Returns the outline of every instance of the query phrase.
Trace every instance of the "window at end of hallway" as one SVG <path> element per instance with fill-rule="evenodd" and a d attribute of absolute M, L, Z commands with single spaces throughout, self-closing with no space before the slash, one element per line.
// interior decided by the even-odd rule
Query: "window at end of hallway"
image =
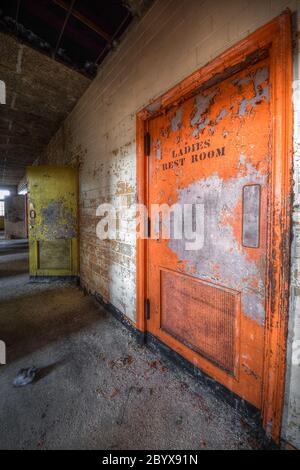
<path fill-rule="evenodd" d="M 0 217 L 4 216 L 5 209 L 4 202 L 3 200 L 0 200 Z"/>
<path fill-rule="evenodd" d="M 0 188 L 0 217 L 4 217 L 5 215 L 5 203 L 4 199 L 5 197 L 10 195 L 10 191 L 8 190 L 3 189 L 1 190 Z"/>
<path fill-rule="evenodd" d="M 0 188 L 0 200 L 4 200 L 5 197 L 10 195 L 10 191 L 8 190 L 1 190 Z"/>

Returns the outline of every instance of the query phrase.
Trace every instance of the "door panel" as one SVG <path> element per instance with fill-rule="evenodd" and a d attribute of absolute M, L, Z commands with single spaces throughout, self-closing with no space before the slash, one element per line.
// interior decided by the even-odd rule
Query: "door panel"
<path fill-rule="evenodd" d="M 240 317 L 240 297 L 239 293 L 192 277 L 187 275 L 161 269 L 161 329 L 180 341 L 194 351 L 199 353 L 233 375 L 237 372 L 235 362 L 238 356 L 236 349 L 237 348 Z"/>
<path fill-rule="evenodd" d="M 29 236 L 30 277 L 46 276 L 78 276 L 78 256 L 77 197 L 78 191 L 77 172 L 74 168 L 64 167 L 36 166 L 27 169 L 28 189 L 28 212 Z"/>
<path fill-rule="evenodd" d="M 261 407 L 265 323 L 266 259 L 266 247 L 268 211 L 271 128 L 269 100 L 269 59 L 265 58 L 185 101 L 148 122 L 151 139 L 151 154 L 149 160 L 148 209 L 154 204 L 181 204 L 183 214 L 185 204 L 199 205 L 203 207 L 203 243 L 196 249 L 190 249 L 190 233 L 181 239 L 174 239 L 174 229 L 166 240 L 163 236 L 163 223 L 152 224 L 154 237 L 148 241 L 148 276 L 147 295 L 150 300 L 151 316 L 146 329 L 224 385 L 257 407 Z"/>
<path fill-rule="evenodd" d="M 71 270 L 71 247 L 70 240 L 66 239 L 62 239 L 58 240 L 47 240 L 38 242 L 38 270 L 56 270 L 58 269 Z"/>

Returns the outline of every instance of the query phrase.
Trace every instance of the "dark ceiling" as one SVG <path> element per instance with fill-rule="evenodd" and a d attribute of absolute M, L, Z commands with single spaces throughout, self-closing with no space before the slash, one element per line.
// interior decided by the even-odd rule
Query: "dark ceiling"
<path fill-rule="evenodd" d="M 96 74 L 97 66 L 102 62 L 109 51 L 118 45 L 121 36 L 136 15 L 140 16 L 151 2 L 147 0 L 0 0 L 0 30 L 16 36 L 21 40 L 56 59 L 62 61 L 73 68 L 92 77 Z"/>
<path fill-rule="evenodd" d="M 1 97 L 0 112 L 0 185 L 12 184 L 16 185 L 25 174 L 26 166 L 32 165 L 41 154 L 52 137 L 90 84 L 92 78 L 96 75 L 97 67 L 109 52 L 118 46 L 122 34 L 135 16 L 141 16 L 153 0 L 0 0 L 0 80 L 6 89 L 6 100 Z"/>
<path fill-rule="evenodd" d="M 1 98 L 0 111 L 0 185 L 9 184 L 17 184 L 24 175 L 26 167 L 32 164 L 41 154 L 43 150 L 76 103 L 90 84 L 91 79 L 37 51 L 29 46 L 22 44 L 14 37 L 0 32 L 0 80 L 4 82 L 6 91 L 5 102 Z"/>

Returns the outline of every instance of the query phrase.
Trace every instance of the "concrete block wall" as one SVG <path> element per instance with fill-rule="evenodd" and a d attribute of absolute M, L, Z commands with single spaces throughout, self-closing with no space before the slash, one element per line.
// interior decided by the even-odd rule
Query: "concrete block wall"
<path fill-rule="evenodd" d="M 300 450 L 300 1 L 298 0 L 297 4 L 298 8 L 298 14 L 294 19 L 294 51 L 293 84 L 294 124 L 294 201 L 293 224 L 293 234 L 291 268 L 291 284 L 290 307 L 288 344 L 288 355 L 286 385 L 285 408 L 283 428 L 283 436 L 286 441 L 294 444 Z"/>
<path fill-rule="evenodd" d="M 81 281 L 90 291 L 98 293 L 122 311 L 131 321 L 135 322 L 135 235 L 129 230 L 121 232 L 119 241 L 99 241 L 96 236 L 96 207 L 103 202 L 113 202 L 120 205 L 127 201 L 134 201 L 136 197 L 135 141 L 136 137 L 135 117 L 138 110 L 225 50 L 288 8 L 295 14 L 300 12 L 299 0 L 231 0 L 225 2 L 221 0 L 156 0 L 151 8 L 142 19 L 131 27 L 118 49 L 110 55 L 100 69 L 98 75 L 46 149 L 41 161 L 51 163 L 80 163 L 80 231 Z M 300 378 L 293 369 L 288 372 L 288 380 L 284 434 L 292 444 L 299 446 L 300 416 L 293 417 L 295 388 L 300 388 Z M 294 258 L 293 270 L 294 276 L 293 287 L 299 287 L 299 269 Z M 296 323 L 291 321 L 289 340 L 291 344 L 297 338 Z M 296 299 L 294 301 L 290 317 L 295 318 Z M 295 87 L 298 79 L 295 75 Z"/>

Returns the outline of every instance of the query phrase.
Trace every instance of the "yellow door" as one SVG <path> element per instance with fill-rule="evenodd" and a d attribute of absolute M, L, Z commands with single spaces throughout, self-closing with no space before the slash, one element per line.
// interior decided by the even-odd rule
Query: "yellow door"
<path fill-rule="evenodd" d="M 78 275 L 78 202 L 78 177 L 76 169 L 68 167 L 36 166 L 27 168 L 28 192 L 28 213 L 29 235 L 29 265 L 30 277 L 37 280 L 47 277 L 69 277 Z"/>

